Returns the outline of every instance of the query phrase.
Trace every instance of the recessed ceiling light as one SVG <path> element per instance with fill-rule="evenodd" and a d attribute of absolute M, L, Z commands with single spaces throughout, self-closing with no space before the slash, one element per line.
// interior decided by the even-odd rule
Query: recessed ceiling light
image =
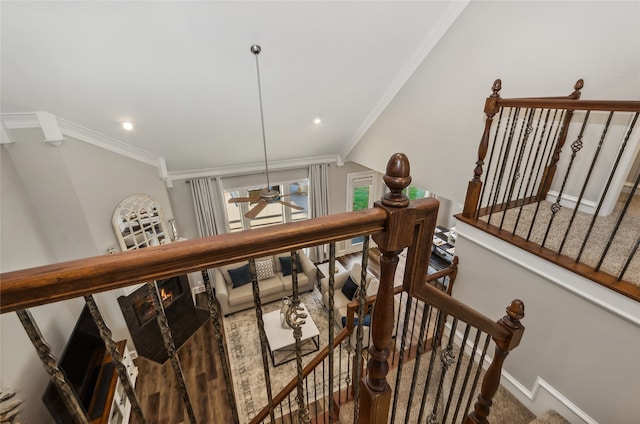
<path fill-rule="evenodd" d="M 313 124 L 318 124 L 322 123 L 322 119 L 320 117 L 316 117 L 318 118 L 315 118 L 313 122 L 315 123 Z"/>
<path fill-rule="evenodd" d="M 133 129 L 133 124 L 130 122 L 124 122 L 123 121 L 122 126 L 125 130 L 129 131 Z"/>

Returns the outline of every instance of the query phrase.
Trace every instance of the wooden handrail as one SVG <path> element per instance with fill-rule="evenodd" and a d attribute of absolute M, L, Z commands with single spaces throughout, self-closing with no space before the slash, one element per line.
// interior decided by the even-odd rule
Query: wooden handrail
<path fill-rule="evenodd" d="M 165 278 L 228 264 L 255 257 L 273 254 L 383 231 L 386 217 L 385 211 L 376 208 L 351 212 L 270 227 L 185 241 L 137 250 L 70 261 L 0 274 L 0 314 L 128 286 L 133 284 Z"/>
<path fill-rule="evenodd" d="M 415 291 L 414 295 L 418 298 L 446 313 L 488 334 L 496 340 L 506 340 L 512 335 L 501 326 L 479 312 L 436 288 L 428 284 L 425 284 Z"/>
<path fill-rule="evenodd" d="M 632 112 L 640 112 L 640 101 L 627 101 L 597 100 L 576 100 L 564 98 L 512 98 L 510 99 L 500 98 L 496 100 L 496 107 L 542 108 L 574 110 L 596 110 L 609 111 Z"/>

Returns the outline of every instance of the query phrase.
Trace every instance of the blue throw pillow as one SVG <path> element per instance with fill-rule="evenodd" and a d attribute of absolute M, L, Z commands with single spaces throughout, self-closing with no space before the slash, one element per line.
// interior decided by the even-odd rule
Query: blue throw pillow
<path fill-rule="evenodd" d="M 353 300 L 353 298 L 358 288 L 358 285 L 352 280 L 350 276 L 348 276 L 346 281 L 341 290 L 344 295 L 350 300 Z"/>
<path fill-rule="evenodd" d="M 252 280 L 249 264 L 243 266 L 238 268 L 228 270 L 230 276 L 232 281 L 232 287 L 236 288 L 251 282 Z"/>
<path fill-rule="evenodd" d="M 363 321 L 363 326 L 370 326 L 371 317 L 370 313 L 369 315 L 366 315 Z M 347 317 L 345 316 L 343 317 L 342 318 L 342 322 L 343 328 L 346 327 Z M 354 320 L 354 327 L 357 327 L 358 325 L 358 321 L 359 321 L 357 317 L 355 317 Z"/>
<path fill-rule="evenodd" d="M 283 257 L 279 257 L 279 262 L 280 260 L 281 267 L 283 274 L 283 276 L 287 276 L 292 274 L 292 267 L 291 256 L 285 256 Z M 299 257 L 298 255 L 297 260 L 297 273 L 299 273 L 303 272 Z"/>

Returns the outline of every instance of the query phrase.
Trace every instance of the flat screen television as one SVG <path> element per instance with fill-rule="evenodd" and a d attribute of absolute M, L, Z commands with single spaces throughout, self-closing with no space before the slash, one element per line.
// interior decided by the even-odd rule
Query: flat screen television
<path fill-rule="evenodd" d="M 85 305 L 64 350 L 58 362 L 58 366 L 62 370 L 91 420 L 103 415 L 109 388 L 109 383 L 113 374 L 113 361 L 109 362 L 103 366 L 106 353 L 106 349 L 97 327 L 86 305 Z M 56 386 L 51 381 L 47 387 L 42 399 L 56 422 L 67 424 L 74 422 L 73 417 L 67 408 Z"/>

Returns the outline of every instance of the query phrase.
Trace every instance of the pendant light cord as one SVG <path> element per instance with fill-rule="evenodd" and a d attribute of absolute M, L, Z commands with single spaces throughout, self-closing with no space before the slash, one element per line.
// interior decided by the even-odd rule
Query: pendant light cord
<path fill-rule="evenodd" d="M 265 165 L 267 184 L 267 191 L 271 190 L 269 175 L 268 161 L 267 156 L 266 137 L 264 121 L 264 117 L 262 100 L 261 85 L 260 75 L 259 64 L 258 56 L 261 51 L 261 47 L 258 45 L 251 45 L 251 52 L 255 55 L 256 65 L 257 79 L 259 100 L 261 121 L 262 133 L 264 152 L 265 161 Z"/>

